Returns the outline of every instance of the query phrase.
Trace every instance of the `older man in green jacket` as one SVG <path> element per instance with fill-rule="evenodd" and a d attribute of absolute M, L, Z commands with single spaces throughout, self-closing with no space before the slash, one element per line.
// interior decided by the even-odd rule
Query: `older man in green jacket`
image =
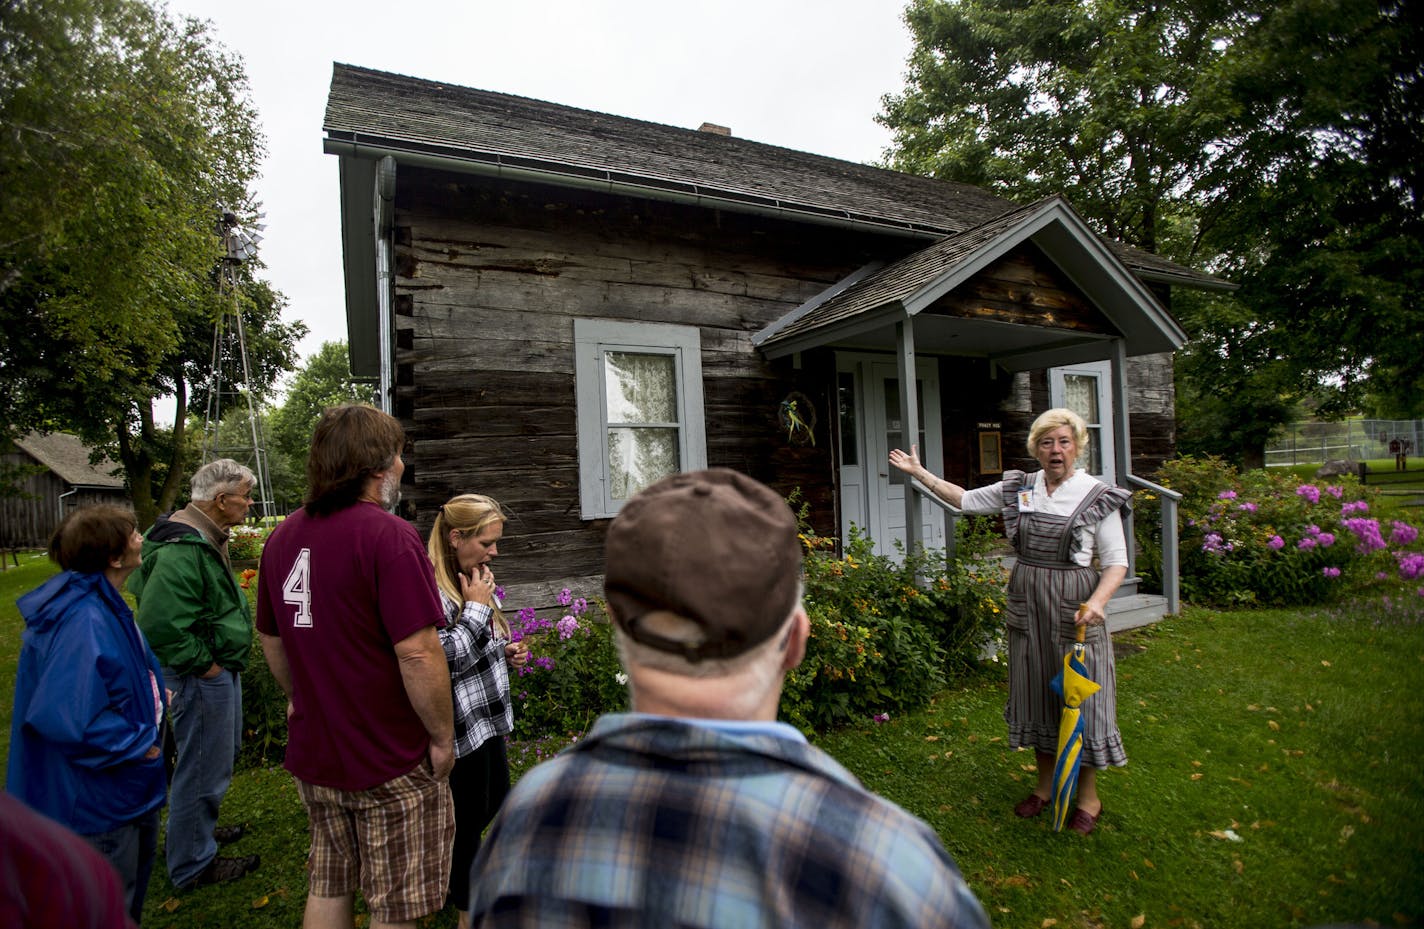
<path fill-rule="evenodd" d="M 166 861 L 171 882 L 181 890 L 238 878 L 258 867 L 258 856 L 219 857 L 218 844 L 238 838 L 242 827 L 217 827 L 219 805 L 230 783 L 242 732 L 241 674 L 250 656 L 253 632 L 249 605 L 233 574 L 227 549 L 230 528 L 245 520 L 256 478 L 248 468 L 230 459 L 218 459 L 199 468 L 192 479 L 190 505 L 157 520 L 145 537 L 142 564 L 127 585 L 138 601 L 136 619 L 162 667 L 178 754 L 170 791 Z"/>

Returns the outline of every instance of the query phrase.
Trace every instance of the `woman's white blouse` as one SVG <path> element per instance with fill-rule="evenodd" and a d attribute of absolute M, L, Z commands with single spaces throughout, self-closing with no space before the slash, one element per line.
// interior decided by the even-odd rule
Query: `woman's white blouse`
<path fill-rule="evenodd" d="M 1128 566 L 1126 543 L 1120 511 L 1115 511 L 1095 525 L 1084 526 L 1076 530 L 1078 549 L 1072 556 L 1074 563 L 1089 567 L 1096 551 L 1100 566 Z M 1033 492 L 1033 507 L 1038 511 L 1053 515 L 1070 516 L 1097 480 L 1078 470 L 1049 496 L 1046 491 L 1043 472 L 1039 471 L 1027 476 Z M 964 512 L 979 515 L 993 515 L 1001 512 L 1003 505 L 1001 483 L 966 491 L 960 506 Z"/>

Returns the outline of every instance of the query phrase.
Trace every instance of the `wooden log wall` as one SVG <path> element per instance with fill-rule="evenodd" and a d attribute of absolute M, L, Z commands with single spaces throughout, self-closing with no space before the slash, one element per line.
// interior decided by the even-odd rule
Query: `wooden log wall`
<path fill-rule="evenodd" d="M 768 363 L 751 347 L 751 335 L 886 250 L 880 241 L 776 221 L 532 185 L 500 184 L 464 176 L 411 170 L 403 174 L 397 201 L 397 408 L 414 441 L 404 489 L 418 529 L 427 534 L 438 506 L 456 493 L 476 491 L 496 497 L 511 512 L 496 572 L 511 594 L 510 606 L 548 605 L 560 586 L 575 587 L 579 596 L 597 595 L 606 520 L 585 521 L 580 516 L 572 320 L 579 317 L 696 325 L 700 330 L 708 464 L 743 470 L 786 494 L 799 489 L 810 504 L 810 521 L 818 532 L 836 536 L 833 375 L 833 356 L 824 352 Z M 777 417 L 779 403 L 792 390 L 802 391 L 817 404 L 816 445 L 789 445 Z"/>

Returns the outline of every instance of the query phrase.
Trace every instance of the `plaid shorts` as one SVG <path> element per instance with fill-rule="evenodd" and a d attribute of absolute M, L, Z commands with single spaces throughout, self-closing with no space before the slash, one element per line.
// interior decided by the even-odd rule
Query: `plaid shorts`
<path fill-rule="evenodd" d="M 428 759 L 407 774 L 371 789 L 352 792 L 295 781 L 311 825 L 311 850 L 308 865 L 310 894 L 325 897 L 345 897 L 359 888 L 374 920 L 393 922 L 408 921 L 441 910 L 445 904 L 455 826 L 452 799 L 447 780 L 433 778 Z"/>

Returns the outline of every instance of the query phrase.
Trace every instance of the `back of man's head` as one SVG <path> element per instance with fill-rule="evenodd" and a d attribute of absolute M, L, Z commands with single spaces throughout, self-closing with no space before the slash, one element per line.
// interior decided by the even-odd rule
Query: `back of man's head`
<path fill-rule="evenodd" d="M 403 428 L 395 418 L 369 405 L 352 404 L 329 408 L 323 413 L 314 430 L 307 467 L 307 495 L 304 507 L 310 515 L 327 515 L 352 506 L 360 500 L 369 480 L 375 473 L 391 467 L 404 446 L 405 436 Z"/>
<path fill-rule="evenodd" d="M 777 492 L 746 475 L 726 468 L 676 474 L 649 486 L 629 500 L 610 525 L 605 544 L 605 597 L 619 633 L 643 648 L 670 656 L 663 670 L 683 669 L 694 676 L 702 664 L 734 662 L 784 629 L 800 602 L 802 555 L 795 516 Z"/>

